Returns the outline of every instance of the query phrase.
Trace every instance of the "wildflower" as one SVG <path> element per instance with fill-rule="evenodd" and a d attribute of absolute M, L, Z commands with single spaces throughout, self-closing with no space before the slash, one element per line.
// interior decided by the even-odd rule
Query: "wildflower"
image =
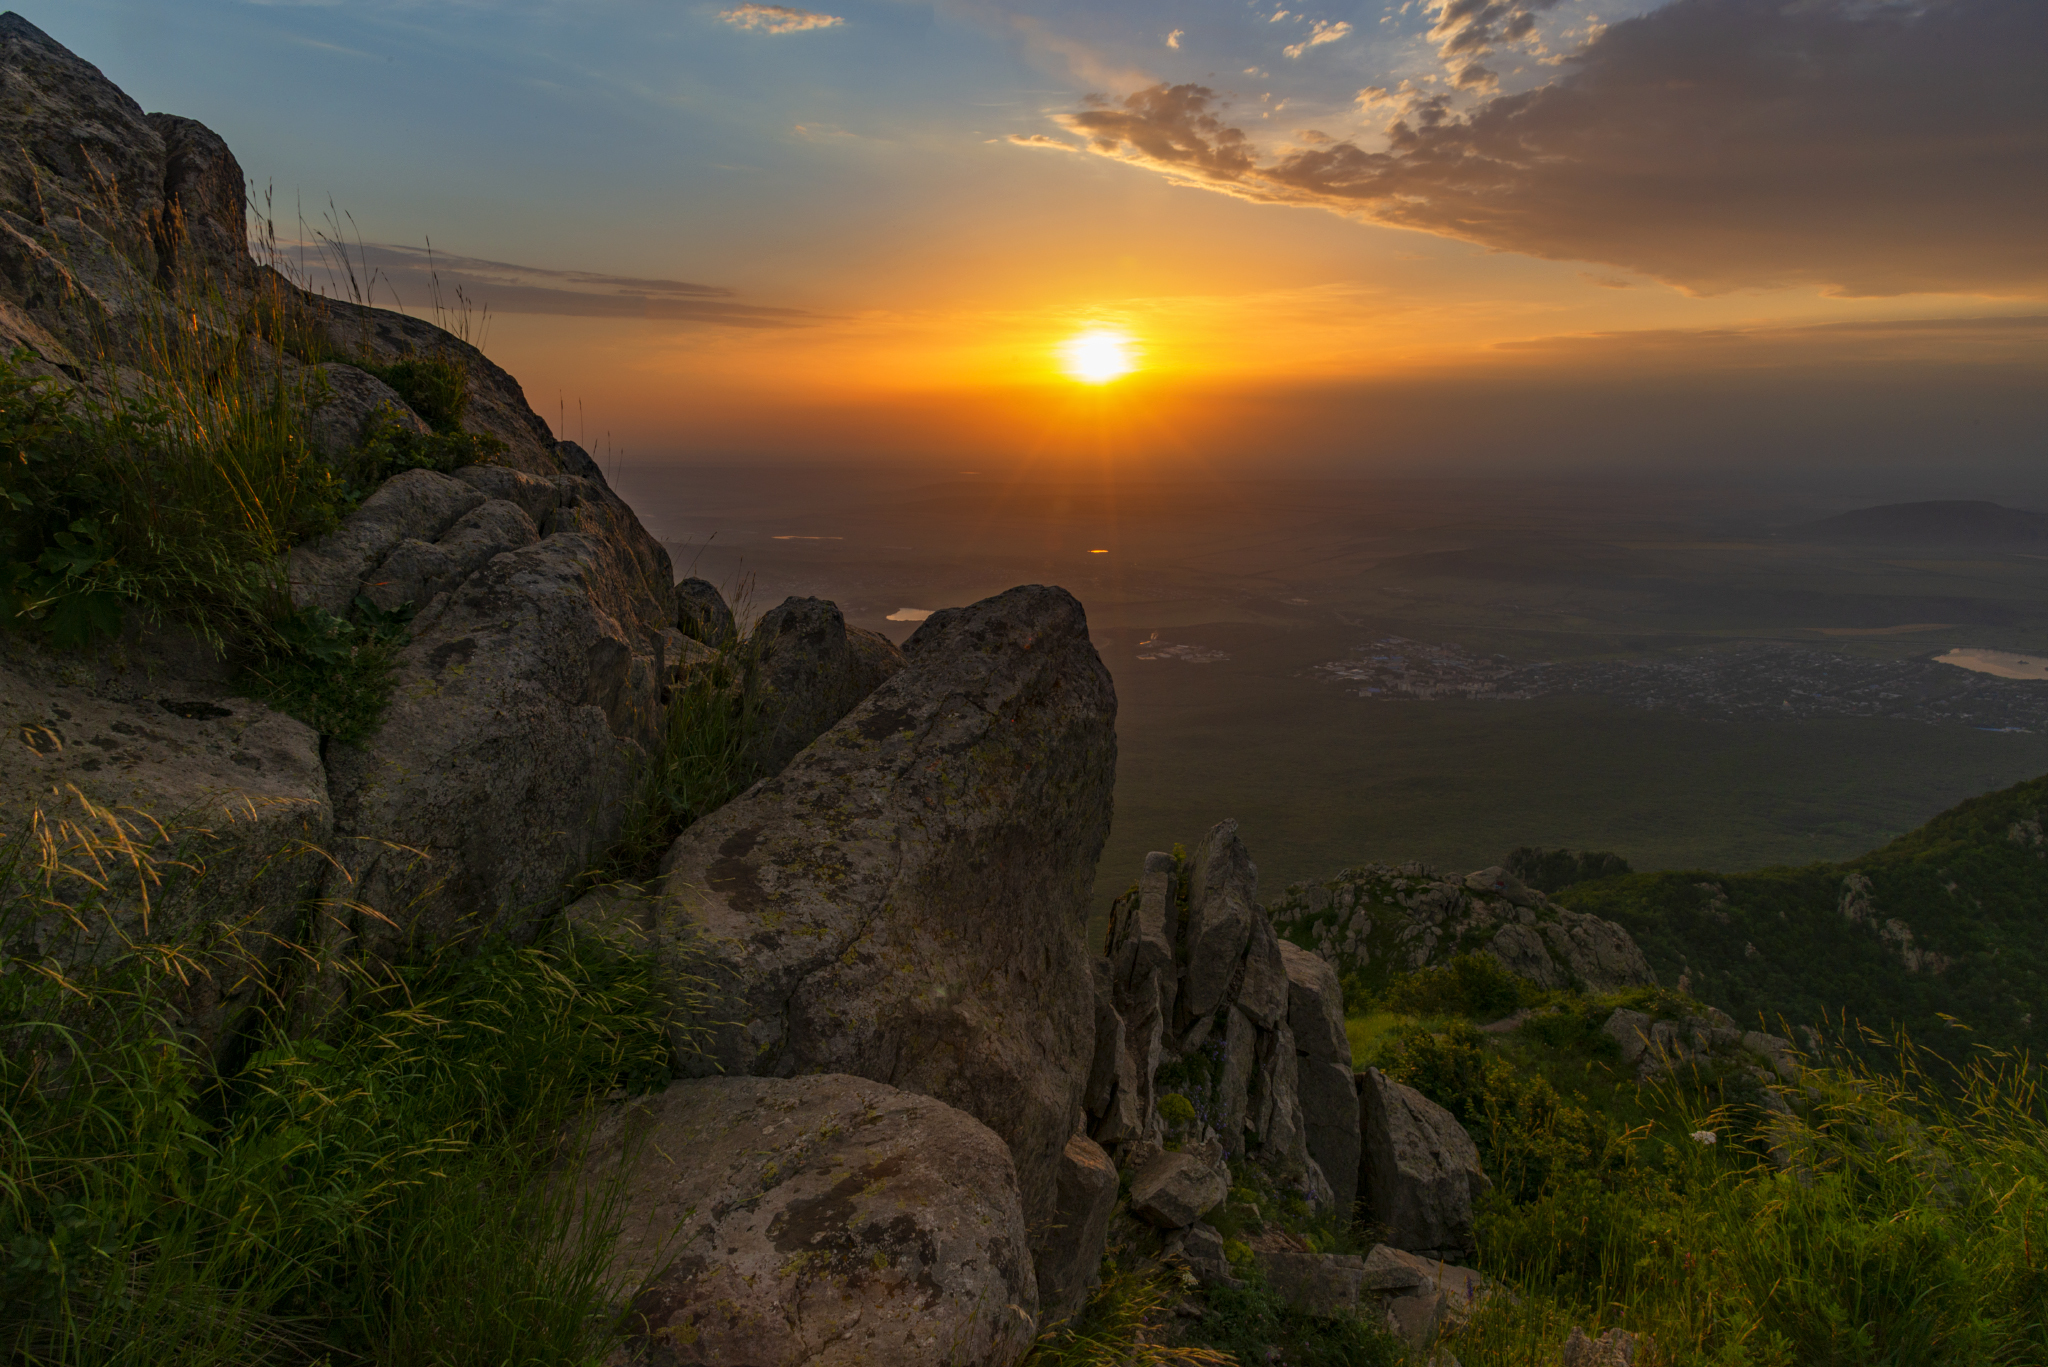
<path fill-rule="evenodd" d="M 1704 1146 L 1712 1146 L 1718 1142 L 1717 1132 L 1710 1130 L 1700 1130 L 1692 1133 L 1690 1137 L 1693 1141 Z"/>

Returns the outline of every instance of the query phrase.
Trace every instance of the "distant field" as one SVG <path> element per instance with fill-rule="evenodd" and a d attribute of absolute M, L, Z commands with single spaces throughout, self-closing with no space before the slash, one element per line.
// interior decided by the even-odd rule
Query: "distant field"
<path fill-rule="evenodd" d="M 1120 755 L 1115 826 L 1098 876 L 1099 901 L 1130 883 L 1146 850 L 1192 840 L 1217 818 L 1236 816 L 1268 889 L 1366 859 L 1419 859 L 1450 868 L 1480 868 L 1519 843 L 1614 849 L 1640 869 L 1691 867 L 1731 870 L 1848 857 L 1902 833 L 1963 798 L 2048 772 L 2048 737 L 1863 719 L 1770 723 L 1706 722 L 1576 697 L 1513 702 L 1384 702 L 1353 697 L 1305 673 L 1320 636 L 1230 625 L 1180 630 L 1170 638 L 1232 651 L 1231 660 L 1203 665 L 1138 660 L 1123 634 L 1097 634 L 1120 691 Z"/>
<path fill-rule="evenodd" d="M 913 625 L 885 620 L 896 609 L 960 605 L 1025 581 L 1063 584 L 1082 600 L 1122 701 L 1116 823 L 1097 883 L 1098 908 L 1133 879 L 1145 850 L 1193 840 L 1219 817 L 1237 816 L 1268 888 L 1374 857 L 1476 869 L 1523 842 L 1619 850 L 1641 869 L 1694 866 L 1727 871 L 1853 856 L 1975 794 L 2048 772 L 2048 736 L 1874 719 L 1714 721 L 1642 711 L 1583 694 L 1513 702 L 1367 701 L 1309 671 L 1382 634 L 1533 661 L 1670 661 L 1704 649 L 1771 643 L 1869 661 L 1927 658 L 1953 648 L 2048 656 L 2048 559 L 1814 545 L 1780 531 L 1830 509 L 1769 506 L 1754 493 L 1530 483 L 1311 481 L 1054 484 L 848 468 L 748 466 L 689 472 L 621 471 L 620 487 L 675 553 L 678 567 L 728 585 L 752 582 L 756 613 L 792 593 L 834 598 L 852 621 L 902 639 Z"/>

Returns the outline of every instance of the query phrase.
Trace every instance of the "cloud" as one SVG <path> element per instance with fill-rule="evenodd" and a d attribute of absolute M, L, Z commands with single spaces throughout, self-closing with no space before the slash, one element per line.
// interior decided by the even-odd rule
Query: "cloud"
<path fill-rule="evenodd" d="M 1438 44 L 1439 55 L 1447 61 L 1460 55 L 1476 58 L 1503 46 L 1525 43 L 1533 39 L 1537 14 L 1555 8 L 1560 0 L 1430 0 L 1425 10 L 1435 18 L 1428 37 Z"/>
<path fill-rule="evenodd" d="M 777 35 L 793 33 L 842 25 L 846 21 L 840 17 L 773 4 L 744 3 L 720 12 L 718 17 L 730 25 L 743 29 Z"/>
<path fill-rule="evenodd" d="M 1318 20 L 1314 24 L 1312 34 L 1301 42 L 1284 48 L 1284 55 L 1291 59 L 1298 59 L 1311 48 L 1340 40 L 1352 31 L 1350 22 L 1341 21 L 1333 24 Z"/>
<path fill-rule="evenodd" d="M 806 310 L 749 305 L 736 302 L 731 289 L 680 281 L 516 265 L 386 244 L 348 248 L 359 282 L 368 277 L 369 302 L 382 306 L 397 305 L 417 315 L 431 309 L 437 285 L 443 304 L 454 305 L 458 288 L 478 309 L 487 305 L 493 313 L 589 317 L 644 318 L 759 329 L 803 326 L 823 320 Z M 338 262 L 309 255 L 303 272 L 311 285 L 339 298 L 351 296 Z"/>
<path fill-rule="evenodd" d="M 1178 49 L 1181 44 L 1181 40 L 1185 35 L 1185 29 L 1175 29 L 1169 33 L 1165 40 L 1166 46 L 1172 49 Z"/>
<path fill-rule="evenodd" d="M 1073 144 L 1041 134 L 1009 134 L 1003 140 L 1014 145 L 1071 152 L 1081 150 Z"/>
<path fill-rule="evenodd" d="M 1098 100 L 1061 120 L 1100 154 L 1147 166 L 1179 181 L 1258 201 L 1313 206 L 1537 257 L 1605 263 L 1701 294 L 1751 287 L 1818 286 L 1854 296 L 1946 291 L 2023 295 L 2048 289 L 2048 81 L 2048 33 L 2036 0 L 1680 0 L 1600 32 L 1550 85 L 1485 100 L 1461 116 L 1444 96 L 1411 95 L 1382 152 L 1347 142 L 1263 159 L 1206 86 L 1152 86 L 1115 105 Z M 1497 42 L 1517 21 L 1491 4 L 1464 7 L 1458 32 L 1485 30 Z"/>

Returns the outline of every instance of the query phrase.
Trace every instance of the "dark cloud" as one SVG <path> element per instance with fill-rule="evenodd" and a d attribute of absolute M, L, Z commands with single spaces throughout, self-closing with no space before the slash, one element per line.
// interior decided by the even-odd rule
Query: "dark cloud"
<path fill-rule="evenodd" d="M 307 255 L 300 271 L 310 285 L 344 298 L 361 289 L 377 305 L 396 305 L 415 312 L 432 306 L 437 290 L 444 306 L 454 306 L 458 291 L 477 309 L 488 306 L 492 313 L 652 319 L 748 328 L 797 327 L 821 320 L 805 310 L 741 304 L 727 288 L 680 281 L 523 266 L 384 244 L 349 244 L 344 265 L 340 248 Z"/>
<path fill-rule="evenodd" d="M 1460 116 L 1441 97 L 1416 105 L 1389 129 L 1388 150 L 1370 153 L 1348 142 L 1294 152 L 1264 165 L 1204 86 L 1157 87 L 1065 118 L 1097 151 L 1154 167 L 1182 180 L 1260 201 L 1314 205 L 1538 257 L 1608 263 L 1702 294 L 1753 286 L 1818 285 L 1861 296 L 1944 290 L 2026 295 L 2048 287 L 2048 28 L 2040 0 L 1681 0 L 1603 31 L 1547 87 L 1488 99 Z M 1516 20 L 1478 3 L 1463 10 L 1465 29 L 1504 39 Z"/>

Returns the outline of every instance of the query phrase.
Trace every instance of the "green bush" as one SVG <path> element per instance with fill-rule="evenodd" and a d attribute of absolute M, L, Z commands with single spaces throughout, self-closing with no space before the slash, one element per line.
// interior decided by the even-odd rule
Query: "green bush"
<path fill-rule="evenodd" d="M 1474 953 L 1455 956 L 1448 965 L 1426 967 L 1393 982 L 1387 995 L 1387 1005 L 1398 1013 L 1420 1016 L 1458 1015 L 1481 1020 L 1499 1019 L 1540 998 L 1540 991 L 1513 974 L 1488 953 Z"/>
<path fill-rule="evenodd" d="M 1193 1123 L 1196 1118 L 1196 1112 L 1192 1103 L 1183 1095 L 1176 1093 L 1168 1093 L 1160 1096 L 1155 1106 L 1162 1121 L 1168 1130 L 1179 1130 Z"/>
<path fill-rule="evenodd" d="M 1 979 L 0 1086 L 9 1100 L 0 1163 L 0 1348 L 12 1362 L 62 1364 L 368 1361 L 396 1364 L 587 1364 L 604 1350 L 604 1246 L 549 1171 L 574 1148 L 566 1125 L 605 1092 L 661 1085 L 669 1071 L 652 976 L 644 961 L 493 942 L 476 953 L 388 971 L 352 970 L 352 1002 L 343 1019 L 318 1036 L 260 1028 L 243 1064 L 218 1077 L 183 1039 L 174 1004 L 187 951 L 131 957 L 101 978 L 58 983 L 15 962 Z M 10 923 L 30 908 L 10 900 L 0 917 Z"/>
<path fill-rule="evenodd" d="M 390 699 L 396 654 L 405 639 L 405 624 L 412 612 L 384 613 L 359 596 L 355 620 L 339 618 L 314 605 L 299 609 L 271 622 L 262 656 L 244 670 L 240 685 L 247 694 L 337 740 L 358 745 L 377 729 Z"/>
<path fill-rule="evenodd" d="M 1518 1203 L 1536 1199 L 1565 1174 L 1603 1170 L 1628 1158 L 1628 1144 L 1610 1121 L 1563 1097 L 1545 1077 L 1523 1074 L 1485 1047 L 1484 1037 L 1461 1021 L 1446 1029 L 1409 1034 L 1399 1042 L 1383 1069 L 1387 1076 L 1412 1087 L 1451 1112 L 1475 1139 L 1483 1166 L 1503 1199 Z"/>
<path fill-rule="evenodd" d="M 217 645 L 260 625 L 284 598 L 277 560 L 288 547 L 331 524 L 339 491 L 336 475 L 306 450 L 298 434 L 305 395 L 279 374 L 264 378 L 238 372 L 237 350 L 214 356 L 226 343 L 193 342 L 205 354 L 183 357 L 184 372 L 170 372 L 117 399 L 82 399 L 76 389 L 26 373 L 33 356 L 22 350 L 0 361 L 0 580 L 9 624 L 36 632 L 60 647 L 78 647 L 117 632 L 129 609 L 183 622 Z"/>
<path fill-rule="evenodd" d="M 1382 1326 L 1364 1317 L 1318 1318 L 1296 1309 L 1265 1285 L 1256 1265 L 1234 1265 L 1246 1282 L 1241 1288 L 1218 1287 L 1208 1290 L 1206 1312 L 1189 1333 L 1196 1342 L 1222 1350 L 1247 1367 L 1278 1360 L 1299 1367 L 1396 1367 L 1407 1360 L 1403 1346 Z"/>
<path fill-rule="evenodd" d="M 377 377 L 399 394 L 416 413 L 438 434 L 460 434 L 470 399 L 469 381 L 466 371 L 460 366 L 444 358 L 411 356 L 383 365 L 363 363 L 361 367 Z"/>

